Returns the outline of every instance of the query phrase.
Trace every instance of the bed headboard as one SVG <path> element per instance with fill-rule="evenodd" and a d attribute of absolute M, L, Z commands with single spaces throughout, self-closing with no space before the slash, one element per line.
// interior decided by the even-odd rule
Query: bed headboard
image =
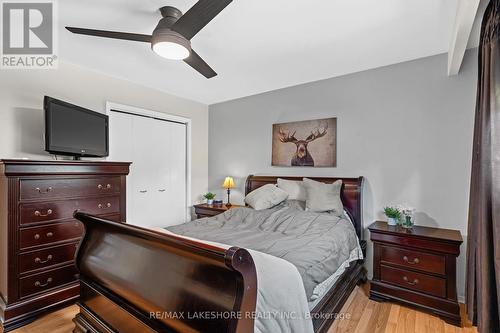
<path fill-rule="evenodd" d="M 306 178 L 325 183 L 332 183 L 338 180 L 342 180 L 343 183 L 341 191 L 341 199 L 345 209 L 350 216 L 359 239 L 363 240 L 362 207 L 362 193 L 363 177 L 353 178 L 312 177 L 308 177 Z M 268 184 L 276 184 L 278 178 L 300 181 L 305 177 L 277 176 L 259 176 L 249 175 L 246 180 L 245 195 L 262 186 Z"/>

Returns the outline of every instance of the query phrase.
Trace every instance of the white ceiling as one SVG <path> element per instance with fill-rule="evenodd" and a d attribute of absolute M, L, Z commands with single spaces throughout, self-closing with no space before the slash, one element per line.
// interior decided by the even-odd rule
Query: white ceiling
<path fill-rule="evenodd" d="M 155 55 L 148 44 L 75 35 L 63 29 L 67 25 L 79 27 L 151 34 L 161 16 L 157 9 L 165 5 L 173 5 L 185 13 L 197 0 L 65 0 L 59 2 L 59 51 L 62 60 L 73 63 L 200 102 L 210 104 L 286 87 L 447 52 L 449 47 L 458 0 L 311 0 L 307 1 L 289 0 L 234 0 L 227 8 L 192 39 L 192 47 L 219 73 L 217 77 L 207 80 L 183 62 L 163 59 Z M 472 38 L 471 46 L 477 45 L 477 38 Z M 472 33 L 478 35 L 477 23 Z"/>

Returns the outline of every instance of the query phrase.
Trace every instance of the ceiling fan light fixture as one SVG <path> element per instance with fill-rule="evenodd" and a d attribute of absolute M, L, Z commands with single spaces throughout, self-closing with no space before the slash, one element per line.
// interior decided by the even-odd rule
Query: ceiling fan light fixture
<path fill-rule="evenodd" d="M 190 56 L 191 48 L 191 42 L 179 34 L 169 29 L 156 29 L 153 33 L 151 46 L 153 51 L 158 55 L 164 58 L 175 60 L 180 60 L 185 59 Z"/>
<path fill-rule="evenodd" d="M 188 49 L 181 45 L 173 42 L 159 42 L 154 44 L 152 48 L 155 53 L 161 57 L 173 60 L 182 60 L 188 57 L 190 53 Z"/>

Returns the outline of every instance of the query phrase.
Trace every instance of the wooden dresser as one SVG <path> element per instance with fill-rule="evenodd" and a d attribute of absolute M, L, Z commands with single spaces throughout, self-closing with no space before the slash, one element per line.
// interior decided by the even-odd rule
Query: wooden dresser
<path fill-rule="evenodd" d="M 78 210 L 105 217 L 112 220 L 124 222 L 126 218 L 126 177 L 131 163 L 62 161 L 0 160 L 0 318 L 5 332 L 28 323 L 41 313 L 51 308 L 76 300 L 79 296 L 79 285 L 77 273 L 74 263 L 74 255 L 83 231 L 83 225 L 73 218 L 74 211 Z"/>
<path fill-rule="evenodd" d="M 462 238 L 459 231 L 453 230 L 416 226 L 412 229 L 407 229 L 397 226 L 388 226 L 386 222 L 379 221 L 372 224 L 369 228 L 374 246 L 373 251 L 373 279 L 371 285 L 370 298 L 378 301 L 387 300 L 397 301 L 409 306 L 414 306 L 439 316 L 444 320 L 455 325 L 460 325 L 460 311 L 457 299 L 456 276 L 456 259 L 459 255 Z"/>

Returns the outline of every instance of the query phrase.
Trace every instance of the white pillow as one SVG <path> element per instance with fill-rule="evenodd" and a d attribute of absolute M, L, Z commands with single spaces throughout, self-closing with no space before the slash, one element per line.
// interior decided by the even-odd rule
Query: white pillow
<path fill-rule="evenodd" d="M 267 184 L 249 193 L 245 198 L 245 202 L 249 205 L 256 210 L 268 209 L 275 206 L 288 198 L 288 193 L 279 188 L 272 184 Z"/>
<path fill-rule="evenodd" d="M 340 217 L 343 215 L 343 205 L 340 197 L 340 193 L 342 185 L 342 180 L 337 180 L 332 184 L 328 184 L 316 181 L 304 177 L 303 183 L 306 190 L 306 209 L 316 212 L 330 212 Z"/>
<path fill-rule="evenodd" d="M 288 193 L 288 200 L 291 200 L 306 201 L 306 192 L 302 181 L 294 181 L 278 178 L 277 181 L 277 186 L 281 189 Z"/>

